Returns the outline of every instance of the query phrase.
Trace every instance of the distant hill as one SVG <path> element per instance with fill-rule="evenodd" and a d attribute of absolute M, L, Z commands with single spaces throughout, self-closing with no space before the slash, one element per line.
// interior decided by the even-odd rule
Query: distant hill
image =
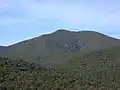
<path fill-rule="evenodd" d="M 7 47 L 1 46 L 0 47 L 0 55 L 2 55 L 6 52 L 7 52 L 6 49 L 7 51 Z"/>
<path fill-rule="evenodd" d="M 49 34 L 43 35 L 35 38 L 18 43 L 15 44 L 7 47 L 7 50 L 4 56 L 7 56 L 11 58 L 20 58 L 22 59 L 31 61 L 42 60 L 48 59 L 57 55 L 74 52 L 87 52 L 99 50 L 104 49 L 110 48 L 114 46 L 120 45 L 120 40 L 106 36 L 106 35 L 97 32 L 91 31 L 81 31 L 77 32 L 71 31 L 61 29 Z M 1 53 L 1 49 L 0 51 Z"/>

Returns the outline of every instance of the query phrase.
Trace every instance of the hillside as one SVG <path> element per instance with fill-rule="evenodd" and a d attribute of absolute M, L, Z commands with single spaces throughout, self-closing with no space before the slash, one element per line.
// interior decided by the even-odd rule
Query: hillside
<path fill-rule="evenodd" d="M 88 69 L 92 69 L 94 71 L 92 72 L 100 70 L 107 68 L 109 68 L 111 66 L 119 66 L 120 62 L 120 46 L 115 46 L 117 47 L 113 47 L 109 49 L 104 50 L 100 50 L 93 52 L 86 53 L 82 54 L 78 53 L 69 55 L 69 54 L 64 55 L 64 57 L 61 57 L 61 59 L 63 62 L 63 63 L 61 62 L 61 67 L 59 68 L 63 68 L 66 69 L 64 68 L 71 70 L 70 72 L 75 71 L 72 69 L 78 69 L 77 72 L 87 72 L 85 70 L 88 70 L 87 73 L 90 70 Z M 70 58 L 67 58 L 68 57 Z"/>
<path fill-rule="evenodd" d="M 60 54 L 62 54 L 74 52 L 86 52 L 98 50 L 109 48 L 118 45 L 120 45 L 120 40 L 106 36 L 106 35 L 97 32 L 91 31 L 84 31 L 76 32 L 64 30 L 60 29 L 62 30 L 57 30 L 57 31 L 50 34 L 43 35 L 35 38 L 18 43 L 7 47 L 7 50 L 4 56 L 7 56 L 11 58 L 20 58 L 26 60 L 32 61 L 45 60 Z"/>
<path fill-rule="evenodd" d="M 64 57 L 61 56 L 62 60 L 67 60 L 58 66 L 60 67 L 52 68 L 47 68 L 40 65 L 34 64 L 36 63 L 31 63 L 21 60 L 12 60 L 8 58 L 2 57 L 0 57 L 0 89 L 3 90 L 29 90 L 27 89 L 32 90 L 119 90 L 120 88 L 120 71 L 119 73 L 120 67 L 120 46 L 116 47 L 114 47 L 110 49 L 104 50 L 100 50 L 96 52 L 88 52 L 90 53 L 80 55 L 79 53 L 73 54 L 71 52 L 72 56 L 68 60 L 65 53 Z M 68 57 L 69 55 L 69 54 L 67 55 Z"/>
<path fill-rule="evenodd" d="M 78 68 L 80 69 L 77 69 L 81 71 L 79 72 L 84 71 L 82 67 L 82 65 L 84 65 L 88 67 L 86 68 L 91 68 L 98 69 L 98 70 L 102 68 L 103 64 L 106 67 L 108 67 L 108 65 L 116 65 L 120 63 L 120 52 L 119 54 L 120 50 L 120 46 L 116 46 L 108 49 L 93 51 L 86 53 L 87 52 L 83 53 L 79 52 L 72 53 L 68 53 L 60 55 L 57 55 L 41 62 L 41 64 L 42 64 L 47 67 L 53 67 L 58 68 L 56 67 L 60 68 L 58 67 L 65 69 L 65 68 L 70 70 L 70 72 L 74 71 L 72 70 Z M 81 70 L 80 68 L 81 66 Z M 98 67 L 100 68 L 97 68 Z"/>
<path fill-rule="evenodd" d="M 0 46 L 0 55 L 2 55 L 6 52 L 7 48 L 8 47 Z"/>

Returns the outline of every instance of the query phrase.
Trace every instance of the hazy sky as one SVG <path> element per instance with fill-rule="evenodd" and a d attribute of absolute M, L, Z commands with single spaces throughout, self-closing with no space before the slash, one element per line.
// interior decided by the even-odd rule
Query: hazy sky
<path fill-rule="evenodd" d="M 52 32 L 58 29 L 65 28 L 63 29 L 80 30 L 93 30 L 104 33 L 105 34 L 119 38 L 120 38 L 120 0 L 0 0 L 0 45 L 8 45 L 27 39 L 37 36 L 42 35 L 40 34 Z"/>

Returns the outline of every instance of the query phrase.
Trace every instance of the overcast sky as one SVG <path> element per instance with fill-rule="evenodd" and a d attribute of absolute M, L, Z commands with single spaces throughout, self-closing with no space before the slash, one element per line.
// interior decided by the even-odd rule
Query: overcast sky
<path fill-rule="evenodd" d="M 44 33 L 49 33 L 61 28 L 66 29 L 74 30 L 78 31 L 83 30 L 92 30 L 96 31 L 115 37 L 120 38 L 120 0 L 0 0 L 0 45 L 10 45 L 17 42 L 21 41 L 38 36 Z"/>

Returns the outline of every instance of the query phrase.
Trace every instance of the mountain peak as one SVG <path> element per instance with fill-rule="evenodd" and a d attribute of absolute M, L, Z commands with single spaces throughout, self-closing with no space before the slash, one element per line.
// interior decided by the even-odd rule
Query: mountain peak
<path fill-rule="evenodd" d="M 60 29 L 57 30 L 51 33 L 42 35 L 43 36 L 49 36 L 59 34 L 65 34 L 71 32 L 70 30 Z"/>
<path fill-rule="evenodd" d="M 68 35 L 69 33 L 69 35 L 73 34 L 78 33 L 82 35 L 82 34 L 85 35 L 83 34 L 87 35 L 89 34 L 90 35 L 96 35 L 97 34 L 102 35 L 104 34 L 94 31 L 85 30 L 79 31 L 75 31 L 64 29 L 59 29 L 49 34 L 41 35 L 43 36 L 56 35 Z"/>
<path fill-rule="evenodd" d="M 54 32 L 52 33 L 79 33 L 92 34 L 103 34 L 95 31 L 85 30 L 78 31 L 74 31 L 63 29 L 59 29 Z"/>
<path fill-rule="evenodd" d="M 60 29 L 57 30 L 53 33 L 61 33 L 72 32 L 70 30 Z"/>

